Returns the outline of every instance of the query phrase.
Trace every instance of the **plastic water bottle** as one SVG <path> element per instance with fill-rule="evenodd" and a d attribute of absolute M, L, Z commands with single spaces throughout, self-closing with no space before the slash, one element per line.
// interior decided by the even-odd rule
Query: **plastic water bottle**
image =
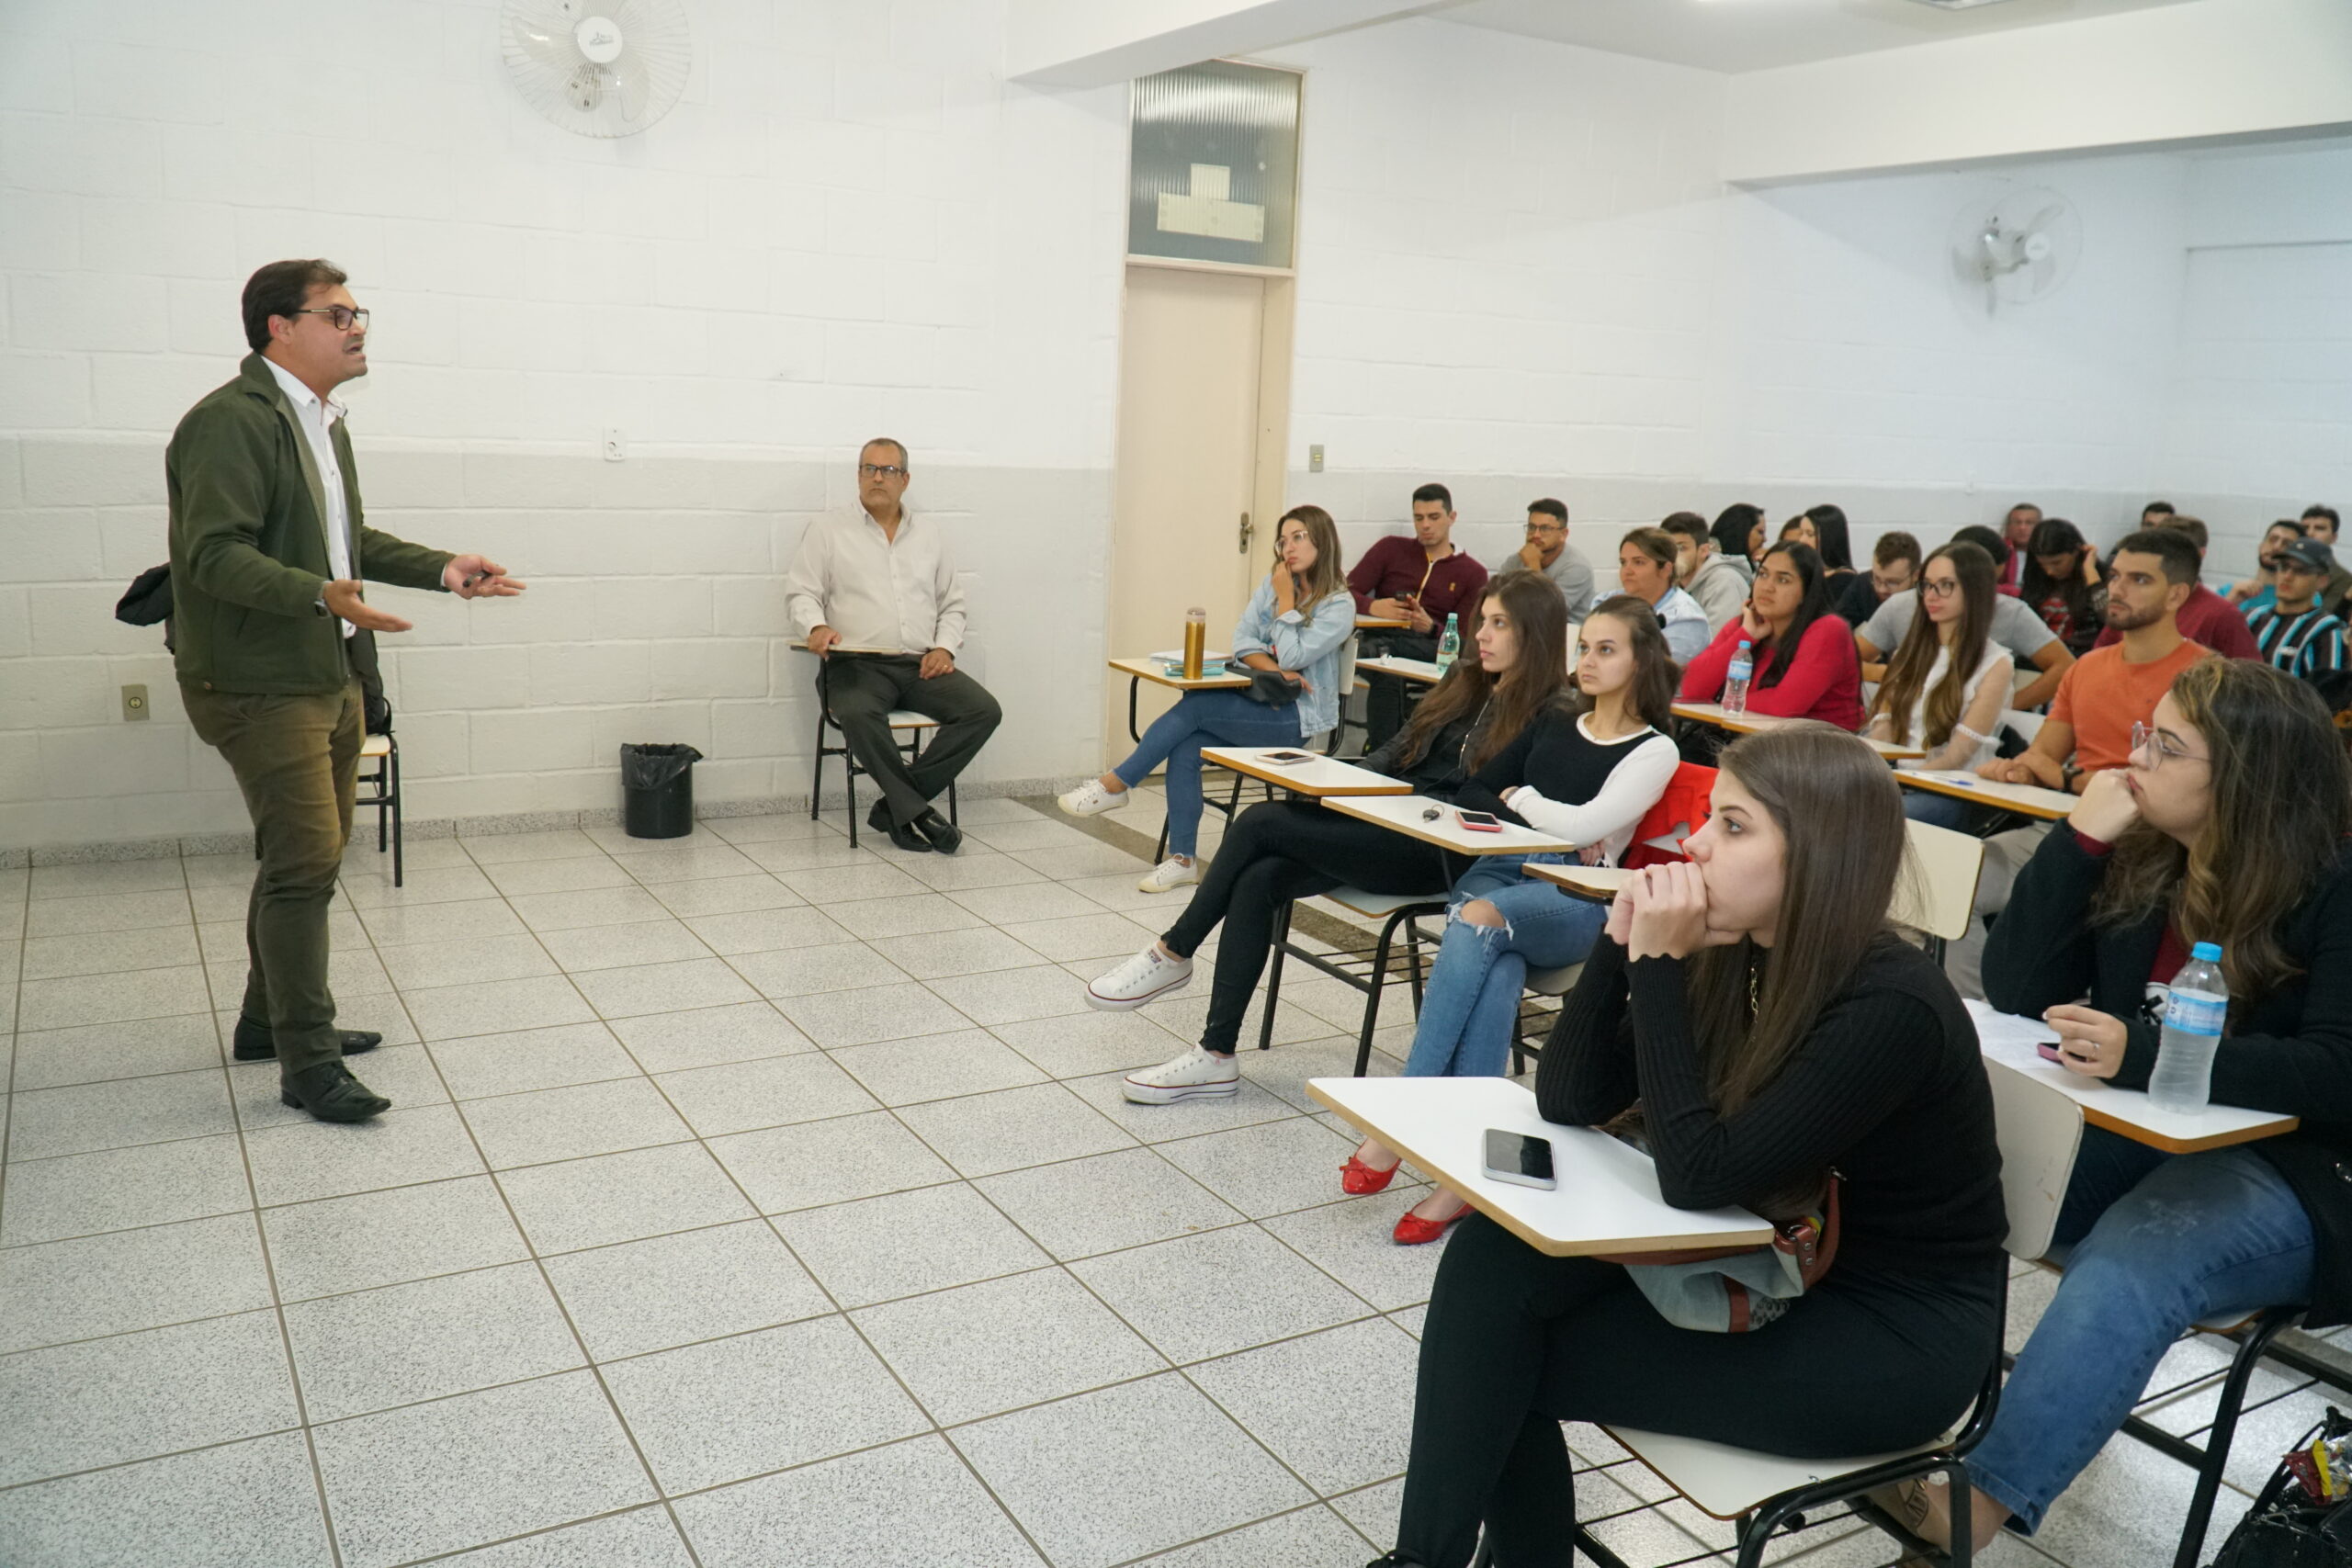
<path fill-rule="evenodd" d="M 1728 666 L 1727 676 L 1722 695 L 1721 705 L 1727 716 L 1743 715 L 1747 710 L 1753 671 L 1751 643 L 1742 639 Z"/>
<path fill-rule="evenodd" d="M 2228 994 L 2220 965 L 2222 953 L 2218 943 L 2196 942 L 2190 960 L 2172 980 L 2163 1024 L 2159 1055 L 2148 1086 L 2151 1101 L 2158 1110 L 2190 1114 L 2200 1112 L 2208 1106 L 2211 1068 L 2227 1012 Z"/>
<path fill-rule="evenodd" d="M 1457 614 L 1449 614 L 1436 649 L 1435 662 L 1442 675 L 1452 667 L 1459 656 L 1461 642 Z"/>

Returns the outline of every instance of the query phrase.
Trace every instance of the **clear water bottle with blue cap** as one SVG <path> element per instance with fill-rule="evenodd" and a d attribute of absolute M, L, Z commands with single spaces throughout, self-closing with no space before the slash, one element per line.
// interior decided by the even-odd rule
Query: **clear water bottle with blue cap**
<path fill-rule="evenodd" d="M 1452 667 L 1459 656 L 1461 642 L 1457 614 L 1449 614 L 1435 651 L 1435 663 L 1442 673 Z"/>
<path fill-rule="evenodd" d="M 2162 1029 L 2159 1054 L 2149 1082 L 2150 1100 L 2158 1110 L 2190 1114 L 2201 1112 L 2209 1104 L 2211 1067 L 2226 1019 L 2229 997 L 2221 964 L 2223 951 L 2214 942 L 2196 942 L 2190 958 L 2171 982 Z"/>
<path fill-rule="evenodd" d="M 1720 705 L 1727 716 L 1744 715 L 1747 710 L 1753 672 L 1752 644 L 1742 639 L 1728 666 L 1726 678 Z"/>

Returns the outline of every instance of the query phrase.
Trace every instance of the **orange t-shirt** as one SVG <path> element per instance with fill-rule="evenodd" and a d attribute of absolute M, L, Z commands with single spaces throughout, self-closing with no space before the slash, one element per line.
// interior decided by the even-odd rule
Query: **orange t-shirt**
<path fill-rule="evenodd" d="M 2120 643 L 2094 649 L 2069 667 L 2050 706 L 2050 719 L 2073 727 L 2077 767 L 2086 772 L 2121 767 L 2128 764 L 2132 725 L 2151 721 L 2154 708 L 2182 670 L 2212 654 L 2211 649 L 2186 639 L 2171 653 L 2149 663 L 2127 663 Z"/>

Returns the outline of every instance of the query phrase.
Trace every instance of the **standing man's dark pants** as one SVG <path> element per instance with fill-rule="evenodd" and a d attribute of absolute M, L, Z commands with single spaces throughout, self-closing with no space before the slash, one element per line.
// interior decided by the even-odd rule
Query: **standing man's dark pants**
<path fill-rule="evenodd" d="M 242 1016 L 268 1023 L 275 1039 L 282 1080 L 342 1055 L 329 976 L 328 912 L 352 824 L 365 705 L 356 681 L 337 694 L 307 695 L 228 694 L 182 686 L 184 704 L 197 735 L 227 760 L 244 796 L 256 837 L 260 863 L 250 899 L 247 928 L 249 970 Z"/>
<path fill-rule="evenodd" d="M 1410 683 L 1399 677 L 1366 671 L 1362 672 L 1368 682 L 1364 753 L 1375 751 L 1405 726 L 1417 694 Z M 1374 630 L 1361 634 L 1358 659 L 1385 655 L 1424 661 L 1435 660 L 1437 648 L 1436 637 L 1398 630 Z"/>
<path fill-rule="evenodd" d="M 1001 710 L 990 693 L 958 670 L 925 681 L 919 675 L 921 655 L 879 656 L 835 653 L 827 657 L 819 676 L 820 695 L 860 766 L 877 782 L 895 823 L 910 827 L 972 761 L 1001 721 Z M 940 721 L 940 726 L 910 769 L 887 720 L 893 709 L 911 710 Z"/>

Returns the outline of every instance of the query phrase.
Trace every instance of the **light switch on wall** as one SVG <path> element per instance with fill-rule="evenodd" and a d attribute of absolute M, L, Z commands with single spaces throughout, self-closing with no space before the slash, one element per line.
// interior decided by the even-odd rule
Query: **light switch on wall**
<path fill-rule="evenodd" d="M 602 433 L 602 455 L 605 460 L 610 462 L 620 462 L 626 459 L 626 445 L 623 434 L 621 430 L 607 428 Z"/>
<path fill-rule="evenodd" d="M 1308 464 L 1309 471 L 1318 473 L 1324 471 L 1325 462 L 1325 449 L 1322 444 L 1315 444 L 1308 446 Z"/>

